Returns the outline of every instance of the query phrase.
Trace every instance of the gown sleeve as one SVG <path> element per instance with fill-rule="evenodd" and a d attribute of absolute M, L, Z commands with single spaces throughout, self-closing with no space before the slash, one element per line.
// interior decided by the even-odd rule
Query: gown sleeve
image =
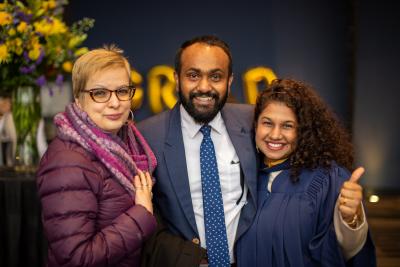
<path fill-rule="evenodd" d="M 350 177 L 350 173 L 346 170 L 340 167 L 335 166 L 328 172 L 322 171 L 318 173 L 311 183 L 306 193 L 315 201 L 315 207 L 318 207 L 317 215 L 318 219 L 314 235 L 310 241 L 308 247 L 312 258 L 321 263 L 321 266 L 352 266 L 356 267 L 367 266 L 376 266 L 375 250 L 369 233 L 366 241 L 362 249 L 353 257 L 350 260 L 346 261 L 337 240 L 333 222 L 333 217 L 336 201 L 343 183 Z"/>

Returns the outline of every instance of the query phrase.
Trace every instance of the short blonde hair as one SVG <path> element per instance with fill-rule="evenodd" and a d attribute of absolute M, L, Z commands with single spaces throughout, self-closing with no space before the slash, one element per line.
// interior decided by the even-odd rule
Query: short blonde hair
<path fill-rule="evenodd" d="M 112 67 L 122 67 L 126 68 L 130 80 L 131 71 L 129 63 L 127 59 L 123 54 L 123 50 L 119 49 L 116 45 L 113 44 L 108 46 L 106 45 L 101 48 L 95 49 L 88 52 L 78 58 L 74 64 L 72 71 L 72 78 L 73 94 L 74 98 L 79 98 L 81 91 L 85 89 L 86 84 L 89 80 L 90 76 L 99 71 Z"/>

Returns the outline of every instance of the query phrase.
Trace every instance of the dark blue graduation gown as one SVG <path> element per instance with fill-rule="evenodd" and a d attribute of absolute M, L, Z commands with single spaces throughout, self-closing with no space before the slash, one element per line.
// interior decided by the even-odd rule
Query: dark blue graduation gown
<path fill-rule="evenodd" d="M 376 266 L 375 250 L 369 234 L 367 241 L 362 250 L 348 262 L 345 261 L 337 241 L 333 223 L 333 213 L 342 183 L 350 177 L 350 173 L 345 169 L 335 165 L 330 169 L 303 170 L 297 183 L 293 183 L 290 178 L 290 173 L 287 167 L 287 162 L 268 169 L 262 169 L 259 174 L 258 185 L 258 206 L 256 215 L 253 223 L 249 229 L 238 241 L 236 251 L 238 266 L 250 267 L 261 266 L 294 266 L 298 267 L 305 266 Z M 269 173 L 283 168 L 284 170 L 273 180 L 271 194 L 267 188 Z"/>

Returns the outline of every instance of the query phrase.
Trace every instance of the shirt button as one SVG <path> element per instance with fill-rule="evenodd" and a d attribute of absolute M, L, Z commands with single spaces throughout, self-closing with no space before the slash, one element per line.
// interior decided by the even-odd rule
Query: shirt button
<path fill-rule="evenodd" d="M 199 245 L 200 244 L 200 240 L 197 238 L 193 238 L 192 241 L 194 244 Z"/>

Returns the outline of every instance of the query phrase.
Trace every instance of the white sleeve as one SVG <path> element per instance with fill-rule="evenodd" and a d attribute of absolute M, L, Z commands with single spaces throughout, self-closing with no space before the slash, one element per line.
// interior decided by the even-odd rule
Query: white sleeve
<path fill-rule="evenodd" d="M 340 212 L 339 207 L 339 197 L 336 202 L 334 213 L 334 226 L 337 239 L 346 260 L 350 259 L 354 256 L 361 250 L 365 243 L 367 238 L 368 229 L 368 225 L 367 223 L 364 209 L 362 204 L 362 217 L 361 224 L 354 228 L 349 227 L 347 223 L 343 219 Z"/>

